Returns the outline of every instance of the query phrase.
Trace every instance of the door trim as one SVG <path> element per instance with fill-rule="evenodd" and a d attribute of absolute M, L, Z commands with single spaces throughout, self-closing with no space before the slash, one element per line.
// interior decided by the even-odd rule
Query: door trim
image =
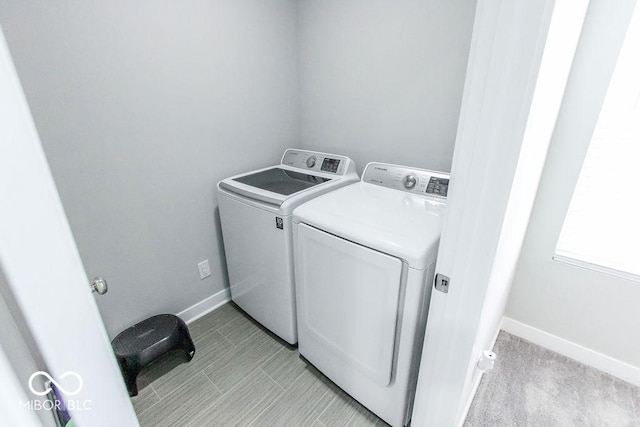
<path fill-rule="evenodd" d="M 445 219 L 436 271 L 450 276 L 449 294 L 433 291 L 413 414 L 413 426 L 460 425 L 464 420 L 465 404 L 473 390 L 474 379 L 480 374 L 475 365 L 480 353 L 488 346 L 502 317 L 542 171 L 548 146 L 586 11 L 589 1 L 547 0 L 540 2 L 514 2 L 506 0 L 479 0 L 477 8 L 452 169 L 447 215 Z M 564 26 L 569 41 L 547 38 L 553 34 L 558 35 Z"/>

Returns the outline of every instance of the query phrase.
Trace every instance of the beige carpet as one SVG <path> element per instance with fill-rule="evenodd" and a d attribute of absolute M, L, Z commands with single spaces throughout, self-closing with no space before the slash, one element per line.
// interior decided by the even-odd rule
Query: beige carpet
<path fill-rule="evenodd" d="M 595 369 L 591 368 L 502 331 L 493 350 L 499 356 L 493 371 L 484 375 L 464 426 L 610 426 L 614 427 L 640 426 L 640 389 Z"/>

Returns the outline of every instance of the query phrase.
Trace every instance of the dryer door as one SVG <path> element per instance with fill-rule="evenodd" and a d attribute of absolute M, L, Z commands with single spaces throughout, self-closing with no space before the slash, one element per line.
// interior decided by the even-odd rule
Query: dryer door
<path fill-rule="evenodd" d="M 298 294 L 299 346 L 301 354 L 331 378 L 332 371 L 343 372 L 345 363 L 380 385 L 387 386 L 391 380 L 402 270 L 402 263 L 399 259 L 337 237 L 301 223 L 298 230 L 296 261 L 296 287 Z"/>

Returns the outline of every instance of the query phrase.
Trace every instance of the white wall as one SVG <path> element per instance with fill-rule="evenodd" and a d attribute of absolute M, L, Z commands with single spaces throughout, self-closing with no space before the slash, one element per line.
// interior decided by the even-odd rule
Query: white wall
<path fill-rule="evenodd" d="M 506 312 L 506 316 L 559 338 L 640 368 L 640 315 L 638 309 L 640 298 L 640 284 L 551 260 L 556 243 L 598 114 L 635 0 L 611 2 L 604 0 L 591 0 L 581 39 L 551 146 Z"/>
<path fill-rule="evenodd" d="M 300 98 L 301 140 L 305 148 L 339 152 L 354 158 L 360 173 L 368 161 L 380 161 L 450 171 L 476 2 L 472 0 L 348 0 L 299 0 Z"/>
<path fill-rule="evenodd" d="M 100 275 L 108 279 L 110 292 L 96 299 L 110 336 L 139 320 L 160 312 L 177 313 L 223 289 L 227 284 L 214 190 L 215 183 L 226 176 L 277 162 L 285 147 L 298 145 L 299 131 L 297 117 L 296 2 L 292 0 L 229 0 L 181 2 L 161 1 L 64 2 L 0 0 L 0 19 L 89 278 Z M 213 276 L 200 282 L 196 263 L 209 258 Z"/>

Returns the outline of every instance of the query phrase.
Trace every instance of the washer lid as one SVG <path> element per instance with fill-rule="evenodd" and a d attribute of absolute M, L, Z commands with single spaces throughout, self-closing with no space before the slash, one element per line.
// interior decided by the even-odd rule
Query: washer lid
<path fill-rule="evenodd" d="M 280 165 L 265 168 L 233 176 L 219 182 L 218 187 L 228 191 L 245 197 L 250 200 L 265 202 L 276 207 L 281 207 L 294 198 L 300 203 L 307 198 L 302 195 L 320 192 L 342 180 L 345 184 L 359 179 L 353 161 L 347 157 L 343 156 L 312 151 L 295 149 L 287 149 L 283 155 Z"/>
<path fill-rule="evenodd" d="M 436 253 L 442 226 L 442 220 L 446 205 L 444 201 L 431 197 L 391 189 L 361 181 L 352 185 L 337 190 L 311 200 L 295 209 L 293 213 L 294 222 L 307 224 L 356 243 L 404 259 L 413 269 L 426 269 Z"/>
<path fill-rule="evenodd" d="M 233 179 L 235 181 L 264 190 L 287 196 L 314 186 L 331 180 L 332 179 L 293 171 L 277 167 L 262 170 L 262 171 L 241 176 Z"/>
<path fill-rule="evenodd" d="M 231 192 L 242 195 L 250 199 L 258 200 L 264 202 L 277 206 L 281 206 L 285 201 L 303 191 L 308 190 L 316 186 L 334 181 L 334 178 L 317 176 L 298 172 L 280 167 L 271 167 L 225 179 L 219 183 L 220 187 Z"/>

